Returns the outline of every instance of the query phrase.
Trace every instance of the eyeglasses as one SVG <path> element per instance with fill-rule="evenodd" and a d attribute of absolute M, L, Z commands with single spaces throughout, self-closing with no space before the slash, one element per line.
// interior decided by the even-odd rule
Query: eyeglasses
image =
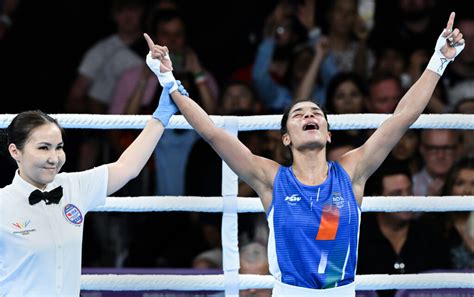
<path fill-rule="evenodd" d="M 456 145 L 442 145 L 438 146 L 434 145 L 422 144 L 427 153 L 434 153 L 438 152 L 447 153 L 451 153 L 455 151 L 457 147 Z"/>

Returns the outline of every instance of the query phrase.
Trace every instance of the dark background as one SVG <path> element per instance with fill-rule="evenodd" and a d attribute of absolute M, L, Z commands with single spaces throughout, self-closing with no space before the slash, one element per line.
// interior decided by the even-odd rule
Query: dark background
<path fill-rule="evenodd" d="M 114 25 L 110 16 L 109 1 L 103 0 L 30 1 L 20 1 L 13 18 L 14 24 L 6 39 L 0 42 L 1 113 L 14 113 L 28 109 L 37 108 L 50 113 L 61 112 L 81 58 L 85 51 L 98 40 L 114 32 Z M 177 1 L 187 21 L 189 43 L 196 50 L 204 65 L 212 71 L 219 80 L 226 78 L 232 70 L 245 65 L 252 61 L 265 16 L 271 12 L 275 1 Z"/>
<path fill-rule="evenodd" d="M 110 0 L 101 0 L 31 1 L 20 0 L 12 18 L 14 23 L 5 40 L 0 41 L 0 98 L 1 106 L 0 113 L 15 113 L 28 109 L 39 109 L 51 113 L 61 112 L 81 58 L 87 49 L 100 39 L 114 32 L 114 24 L 110 16 Z M 204 66 L 210 70 L 220 82 L 225 81 L 233 71 L 252 62 L 261 34 L 265 19 L 271 12 L 277 1 L 240 0 L 212 1 L 206 0 L 194 1 L 176 0 L 187 22 L 189 44 L 196 50 Z M 396 0 L 376 0 L 376 26 L 385 26 L 396 21 L 398 16 L 396 12 Z M 435 13 L 439 15 L 440 23 L 444 24 L 450 12 L 462 3 L 463 9 L 473 10 L 474 4 L 473 0 L 437 0 Z M 328 0 L 317 0 L 317 22 L 321 20 Z M 150 7 L 154 0 L 145 0 Z"/>
<path fill-rule="evenodd" d="M 31 109 L 39 109 L 48 113 L 63 113 L 65 101 L 72 83 L 76 75 L 76 70 L 84 53 L 98 40 L 114 32 L 115 28 L 110 13 L 110 0 L 79 0 L 49 1 L 19 0 L 18 5 L 12 17 L 13 24 L 5 39 L 0 41 L 0 113 L 16 113 Z M 187 21 L 189 44 L 197 53 L 203 65 L 213 73 L 220 84 L 228 79 L 233 71 L 252 63 L 260 40 L 265 19 L 272 11 L 278 1 L 241 0 L 209 1 L 175 0 Z M 451 11 L 456 11 L 459 16 L 466 13 L 472 16 L 474 3 L 472 0 L 435 0 L 436 8 L 433 12 L 436 16 L 441 31 Z M 398 0 L 376 0 L 375 27 L 385 27 L 395 23 L 399 17 L 396 7 Z M 2 151 L 0 155 L 0 188 L 10 183 L 16 166 L 6 152 Z M 317 0 L 316 9 L 316 23 L 320 25 L 327 6 L 328 0 Z M 148 7 L 153 4 L 154 0 L 145 0 Z"/>

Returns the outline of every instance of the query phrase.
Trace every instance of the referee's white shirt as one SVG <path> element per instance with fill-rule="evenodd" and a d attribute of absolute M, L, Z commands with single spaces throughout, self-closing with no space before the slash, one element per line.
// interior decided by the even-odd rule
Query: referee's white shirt
<path fill-rule="evenodd" d="M 50 191 L 58 186 L 63 186 L 63 196 L 58 204 L 47 204 L 43 201 L 31 206 L 27 197 L 37 188 L 21 178 L 17 171 L 12 183 L 4 188 L 0 189 L 0 297 L 33 297 L 70 296 L 78 297 L 80 292 L 81 257 L 84 216 L 90 210 L 105 203 L 108 175 L 107 167 L 103 165 L 93 169 L 74 173 L 59 173 L 53 182 L 47 185 L 46 191 Z"/>

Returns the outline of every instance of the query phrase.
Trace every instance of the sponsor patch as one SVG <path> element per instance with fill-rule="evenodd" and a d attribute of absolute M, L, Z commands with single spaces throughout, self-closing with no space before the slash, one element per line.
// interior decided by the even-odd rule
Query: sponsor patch
<path fill-rule="evenodd" d="M 345 201 L 344 197 L 339 193 L 337 192 L 333 192 L 331 196 L 332 196 L 332 201 L 333 205 L 340 209 L 344 207 Z"/>
<path fill-rule="evenodd" d="M 295 205 L 297 203 L 301 200 L 301 196 L 300 198 L 297 194 L 294 194 L 290 196 L 286 196 L 284 201 L 288 202 L 287 203 L 291 205 Z"/>

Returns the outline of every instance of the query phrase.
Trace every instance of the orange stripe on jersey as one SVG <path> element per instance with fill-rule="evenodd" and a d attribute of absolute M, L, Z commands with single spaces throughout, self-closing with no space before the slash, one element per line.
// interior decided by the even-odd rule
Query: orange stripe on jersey
<path fill-rule="evenodd" d="M 340 214 L 339 213 L 339 208 L 335 207 L 331 205 L 326 205 L 323 209 L 319 229 L 315 240 L 333 240 L 335 239 L 338 228 Z"/>

